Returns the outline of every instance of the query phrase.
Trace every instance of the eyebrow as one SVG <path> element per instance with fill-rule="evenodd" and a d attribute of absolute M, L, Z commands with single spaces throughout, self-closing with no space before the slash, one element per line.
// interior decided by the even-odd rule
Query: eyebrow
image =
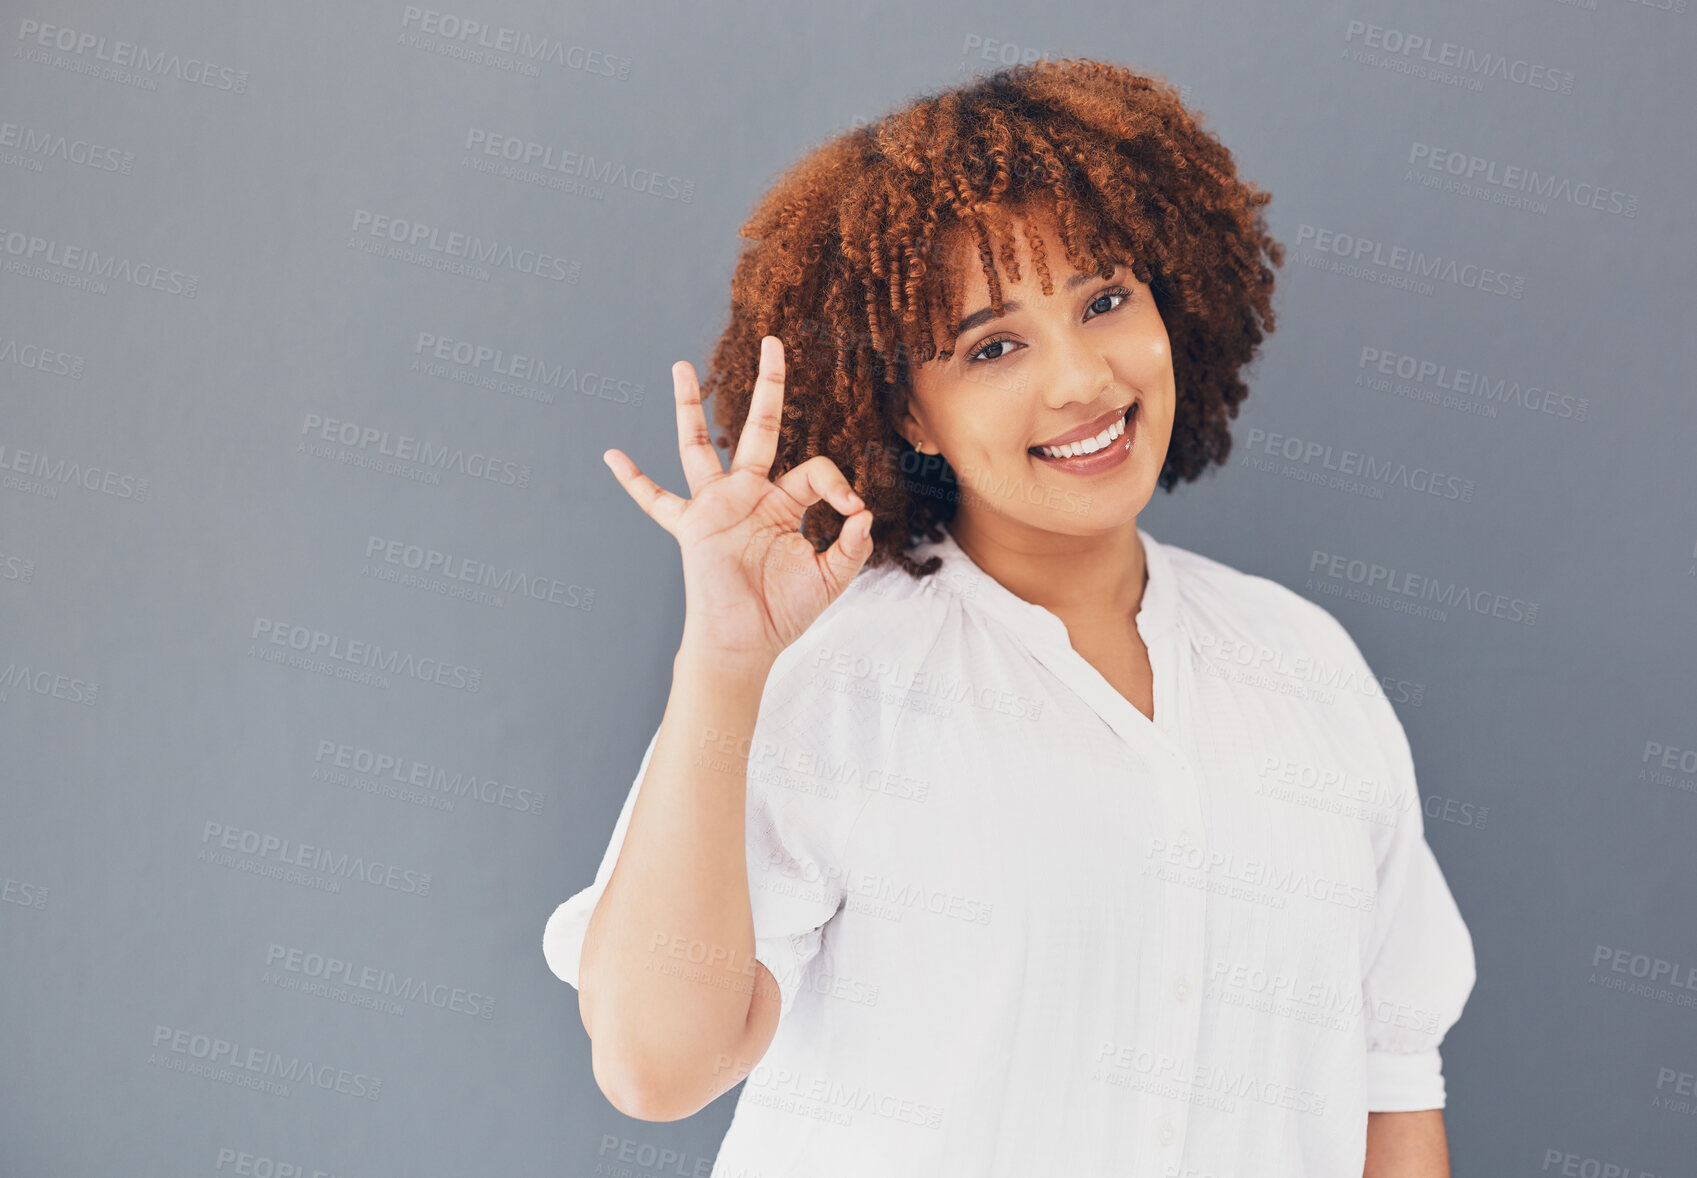
<path fill-rule="evenodd" d="M 991 308 L 985 307 L 966 316 L 959 323 L 955 331 L 955 340 L 977 327 L 998 317 Z M 1092 272 L 1076 274 L 1065 283 L 1065 289 L 1069 292 L 1092 282 L 1107 280 Z M 1022 304 L 1017 301 L 1004 301 L 1003 306 L 1003 315 L 1013 314 L 1022 309 Z M 1123 263 L 1114 265 L 1114 273 L 1120 269 Z"/>

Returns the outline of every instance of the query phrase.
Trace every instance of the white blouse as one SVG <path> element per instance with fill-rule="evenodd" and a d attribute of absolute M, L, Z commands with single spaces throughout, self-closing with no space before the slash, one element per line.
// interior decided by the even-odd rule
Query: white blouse
<path fill-rule="evenodd" d="M 1410 748 L 1395 712 L 1351 637 L 1326 610 L 1283 586 L 1141 533 L 1148 578 L 1136 624 L 1153 666 L 1154 720 L 1145 717 L 1072 648 L 1062 620 L 985 575 L 949 535 L 912 553 L 944 559 L 932 578 L 917 581 L 894 565 L 863 571 L 776 662 L 763 693 L 748 768 L 746 841 L 756 952 L 781 987 L 781 1018 L 769 1050 L 745 1081 L 713 1171 L 715 1178 L 1098 1175 L 1180 1178 L 1361 1178 L 1368 1111 L 1438 1109 L 1446 1100 L 1438 1045 L 1460 1014 L 1476 979 L 1472 940 L 1426 840 Z M 612 871 L 654 743 L 651 739 L 593 884 L 564 901 L 546 923 L 542 946 L 551 971 L 576 986 L 584 928 Z M 657 951 L 667 968 L 689 969 L 691 952 L 682 942 Z"/>

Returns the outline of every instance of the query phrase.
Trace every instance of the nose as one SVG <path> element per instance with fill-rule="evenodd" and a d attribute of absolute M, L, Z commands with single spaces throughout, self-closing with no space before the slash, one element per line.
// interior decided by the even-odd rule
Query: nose
<path fill-rule="evenodd" d="M 1039 396 L 1046 408 L 1060 410 L 1076 405 L 1110 408 L 1115 380 L 1112 366 L 1105 352 L 1085 339 L 1072 336 L 1059 338 L 1048 347 L 1049 362 L 1037 377 L 1041 382 Z"/>

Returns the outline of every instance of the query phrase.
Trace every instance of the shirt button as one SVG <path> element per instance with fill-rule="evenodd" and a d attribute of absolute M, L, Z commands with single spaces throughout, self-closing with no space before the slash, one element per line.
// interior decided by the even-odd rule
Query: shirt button
<path fill-rule="evenodd" d="M 1173 1128 L 1170 1122 L 1163 1121 L 1159 1130 L 1159 1138 L 1162 1144 L 1171 1144 L 1175 1136 Z"/>
<path fill-rule="evenodd" d="M 1185 1000 L 1190 991 L 1189 985 L 1185 980 L 1181 979 L 1174 985 L 1173 992 L 1175 998 L 1180 1001 Z"/>

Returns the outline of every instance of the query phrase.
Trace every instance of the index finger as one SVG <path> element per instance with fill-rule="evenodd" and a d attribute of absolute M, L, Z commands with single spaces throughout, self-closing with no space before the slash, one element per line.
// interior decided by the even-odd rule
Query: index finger
<path fill-rule="evenodd" d="M 759 371 L 751 397 L 749 411 L 741 433 L 731 465 L 731 470 L 748 469 L 762 476 L 767 476 L 775 456 L 780 429 L 785 373 L 784 350 L 778 336 L 762 336 Z"/>
<path fill-rule="evenodd" d="M 672 365 L 681 464 L 692 495 L 698 493 L 706 484 L 725 473 L 718 454 L 713 448 L 702 405 L 702 394 L 692 365 L 681 360 Z"/>

